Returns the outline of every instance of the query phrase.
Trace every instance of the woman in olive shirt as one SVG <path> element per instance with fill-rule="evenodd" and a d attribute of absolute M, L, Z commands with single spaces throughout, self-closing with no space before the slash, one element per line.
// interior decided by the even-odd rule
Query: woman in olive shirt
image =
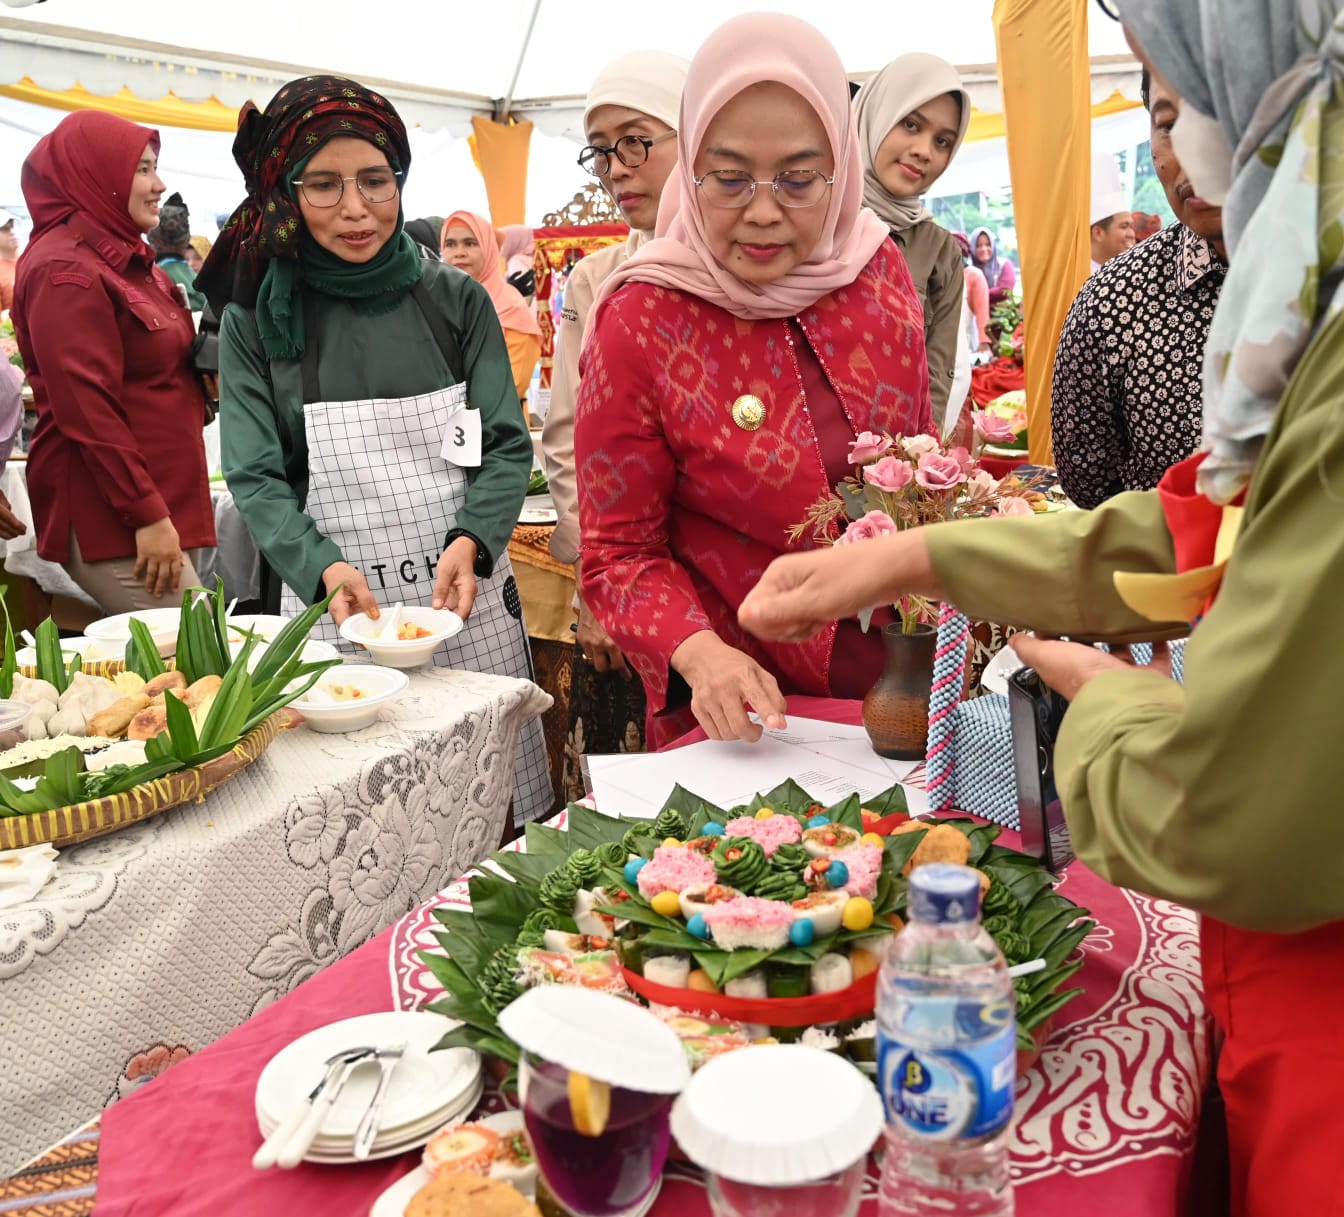
<path fill-rule="evenodd" d="M 1182 160 L 1200 197 L 1223 205 L 1230 270 L 1209 335 L 1204 451 L 1172 468 L 1156 491 L 1120 494 L 1093 512 L 936 525 L 870 543 L 777 560 L 741 606 L 742 623 L 763 637 L 804 637 L 822 621 L 911 592 L 952 600 L 970 615 L 1029 626 L 1043 633 L 1120 643 L 1191 633 L 1182 685 L 1085 645 L 1037 638 L 1013 639 L 1019 655 L 1070 701 L 1055 753 L 1055 777 L 1079 857 L 1110 880 L 1199 910 L 1205 996 L 1224 1039 L 1217 1070 L 1227 1112 L 1234 1217 L 1339 1212 L 1344 1201 L 1344 1056 L 1338 1022 L 1344 1003 L 1344 855 L 1337 836 L 1344 765 L 1337 729 L 1344 668 L 1336 642 L 1344 581 L 1344 417 L 1344 246 L 1336 238 L 1344 223 L 1344 102 L 1337 83 L 1344 45 L 1342 0 L 1298 7 L 1297 0 L 1116 0 L 1133 37 L 1181 97 Z"/>
<path fill-rule="evenodd" d="M 221 315 L 221 447 L 226 480 L 261 553 L 285 584 L 281 608 L 290 612 L 340 587 L 321 632 L 338 642 L 335 626 L 356 610 L 378 616 L 380 603 L 432 604 L 470 618 L 463 632 L 434 654 L 436 663 L 528 679 L 531 657 L 506 547 L 525 495 L 532 456 L 497 315 L 487 292 L 468 276 L 423 256 L 403 230 L 400 187 L 411 158 L 405 128 L 385 98 L 341 77 L 310 77 L 286 85 L 263 113 L 246 107 L 234 148 L 250 194 L 227 224 L 197 280 Z M 553 803 L 539 722 L 525 727 L 514 809 L 521 819 L 546 813 Z"/>

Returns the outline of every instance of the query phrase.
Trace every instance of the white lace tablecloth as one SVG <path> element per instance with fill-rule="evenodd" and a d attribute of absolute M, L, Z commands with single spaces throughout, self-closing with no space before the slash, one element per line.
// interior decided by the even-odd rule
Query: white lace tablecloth
<path fill-rule="evenodd" d="M 303 727 L 281 733 L 261 758 L 199 804 L 178 807 L 135 827 L 61 851 L 54 877 L 33 901 L 0 912 L 0 1022 L 8 1045 L 0 1078 L 0 1174 L 9 1173 L 101 1107 L 226 1032 L 427 900 L 497 846 L 507 818 L 519 729 L 551 704 L 550 697 L 528 681 L 441 669 L 412 675 L 410 687 L 377 725 L 351 735 L 322 735 Z"/>

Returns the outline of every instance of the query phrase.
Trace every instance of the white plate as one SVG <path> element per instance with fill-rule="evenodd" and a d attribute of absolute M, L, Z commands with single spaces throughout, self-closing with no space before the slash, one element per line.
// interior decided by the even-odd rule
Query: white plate
<path fill-rule="evenodd" d="M 526 496 L 519 517 L 519 523 L 530 524 L 552 524 L 557 522 L 558 514 L 555 508 L 552 497 L 548 494 Z"/>
<path fill-rule="evenodd" d="M 174 655 L 181 616 L 180 606 L 140 610 L 119 614 L 98 620 L 85 627 L 85 635 L 109 646 L 118 657 L 131 637 L 130 622 L 132 618 L 142 621 L 149 630 L 162 656 L 167 657 Z"/>
<path fill-rule="evenodd" d="M 387 1189 L 376 1199 L 370 1211 L 369 1217 L 404 1217 L 405 1210 L 411 1199 L 433 1176 L 421 1165 Z M 644 1202 L 625 1213 L 620 1217 L 644 1217 L 653 1206 L 661 1190 L 662 1180 L 661 1176 Z M 491 1121 L 518 1113 L 500 1113 L 500 1115 L 481 1120 L 476 1122 L 493 1125 Z M 523 1191 L 528 1198 L 534 1198 L 534 1191 Z"/>
<path fill-rule="evenodd" d="M 470 1085 L 481 1069 L 479 1054 L 464 1048 L 430 1053 L 432 1047 L 454 1024 L 430 1012 L 384 1012 L 355 1017 L 321 1027 L 289 1044 L 268 1062 L 257 1081 L 256 1109 L 269 1122 L 278 1123 L 299 1106 L 323 1074 L 325 1060 L 344 1049 L 361 1045 L 390 1045 L 405 1041 L 407 1048 L 388 1084 L 381 1127 L 389 1130 L 416 1123 L 441 1110 Z M 324 1137 L 352 1138 L 376 1088 L 379 1071 L 371 1063 L 355 1070 L 318 1131 Z"/>
<path fill-rule="evenodd" d="M 91 662 L 107 659 L 122 659 L 124 652 L 124 646 L 109 645 L 96 639 L 84 636 L 60 638 L 60 645 L 63 658 L 67 665 L 73 657 L 77 654 Z M 16 664 L 21 667 L 34 667 L 37 661 L 35 647 L 25 646 L 16 651 Z"/>

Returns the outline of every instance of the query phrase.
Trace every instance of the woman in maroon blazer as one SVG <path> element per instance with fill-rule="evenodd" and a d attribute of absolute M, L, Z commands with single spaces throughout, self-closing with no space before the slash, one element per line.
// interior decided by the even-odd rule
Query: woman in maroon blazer
<path fill-rule="evenodd" d="M 158 132 L 98 111 L 72 113 L 38 143 L 23 165 L 22 186 L 35 225 L 29 245 L 18 262 L 13 316 L 38 415 L 27 468 L 40 556 L 66 566 L 72 578 L 110 614 L 160 604 L 164 593 L 198 582 L 189 551 L 216 544 L 203 439 L 206 401 L 191 362 L 194 329 L 190 311 L 141 236 L 158 222 L 158 201 L 165 188 L 157 174 Z"/>

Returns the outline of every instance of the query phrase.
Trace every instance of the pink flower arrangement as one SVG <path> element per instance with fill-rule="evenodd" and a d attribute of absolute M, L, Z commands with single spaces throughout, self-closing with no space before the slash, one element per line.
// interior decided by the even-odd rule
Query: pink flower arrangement
<path fill-rule="evenodd" d="M 1016 441 L 1018 432 L 1007 418 L 984 411 L 974 411 L 971 416 L 975 431 L 987 442 L 998 444 L 1010 444 Z"/>
<path fill-rule="evenodd" d="M 767 858 L 771 858 L 781 845 L 801 842 L 802 828 L 798 820 L 791 815 L 777 815 L 759 821 L 750 816 L 744 816 L 728 821 L 725 830 L 725 836 L 751 839 L 761 846 Z"/>
<path fill-rule="evenodd" d="M 964 446 L 945 448 L 936 438 L 927 435 L 893 436 L 862 432 L 850 446 L 849 460 L 854 471 L 835 488 L 835 492 L 812 505 L 803 521 L 792 529 L 789 537 L 795 542 L 809 536 L 816 543 L 850 545 L 887 536 L 905 529 L 957 518 L 1028 514 L 1033 509 L 1020 487 L 993 478 Z M 918 624 L 936 621 L 936 606 L 911 595 L 896 606 L 905 632 L 913 632 Z M 868 616 L 860 618 L 866 629 Z"/>

